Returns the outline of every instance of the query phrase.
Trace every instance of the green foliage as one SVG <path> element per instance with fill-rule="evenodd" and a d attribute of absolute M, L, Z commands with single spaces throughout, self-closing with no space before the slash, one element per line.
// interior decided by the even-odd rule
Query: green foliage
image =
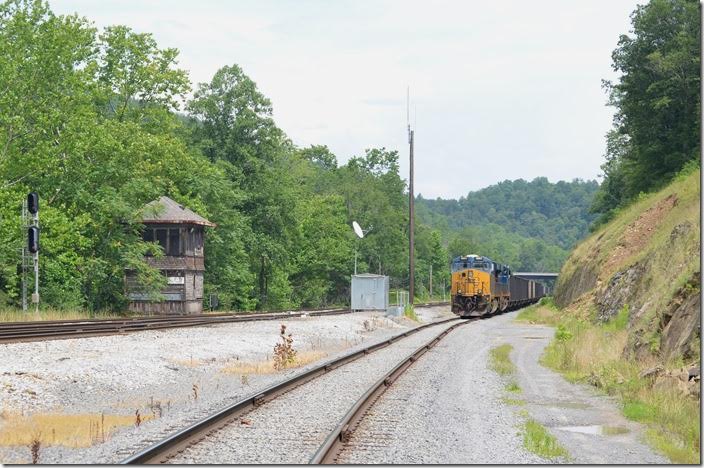
<path fill-rule="evenodd" d="M 573 336 L 572 332 L 569 331 L 564 325 L 560 324 L 559 324 L 556 331 L 555 335 L 555 339 L 559 341 L 566 341 L 570 340 Z"/>
<path fill-rule="evenodd" d="M 616 331 L 625 330 L 628 324 L 629 316 L 629 305 L 624 305 L 619 311 L 615 317 L 613 317 L 602 325 L 602 328 L 607 331 Z"/>
<path fill-rule="evenodd" d="M 506 391 L 513 393 L 519 393 L 522 391 L 519 385 L 516 381 L 510 381 L 506 386 Z"/>
<path fill-rule="evenodd" d="M 656 448 L 676 463 L 696 463 L 699 459 L 700 411 L 698 399 L 684 396 L 675 388 L 659 388 L 653 386 L 654 379 L 640 377 L 645 365 L 623 356 L 629 307 L 623 307 L 616 316 L 604 324 L 585 322 L 574 317 L 572 310 L 550 315 L 544 323 L 558 326 L 555 340 L 549 344 L 541 358 L 541 363 L 561 373 L 569 381 L 590 384 L 607 394 L 618 397 L 622 404 L 622 411 L 627 418 L 647 424 L 646 438 Z M 560 328 L 571 335 L 569 340 L 560 339 Z M 546 316 L 534 314 L 535 319 Z"/>
<path fill-rule="evenodd" d="M 607 135 L 606 161 L 602 166 L 604 180 L 591 208 L 592 213 L 600 213 L 602 223 L 612 218 L 618 208 L 627 204 L 641 193 L 654 191 L 664 186 L 683 168 L 698 165 L 700 153 L 700 44 L 701 32 L 699 3 L 689 0 L 653 0 L 647 4 L 638 6 L 631 16 L 632 24 L 632 35 L 622 35 L 612 55 L 614 69 L 622 74 L 617 83 L 605 82 L 605 87 L 610 93 L 610 104 L 616 108 L 613 130 Z"/>
<path fill-rule="evenodd" d="M 472 253 L 485 255 L 512 266 L 516 271 L 557 271 L 565 260 L 569 249 L 588 232 L 588 228 L 594 219 L 588 210 L 598 183 L 579 181 L 550 183 L 546 178 L 537 178 L 530 182 L 522 180 L 506 181 L 469 194 L 457 200 L 429 200 L 418 197 L 416 205 L 418 219 L 441 231 L 447 243 L 450 257 Z"/>
<path fill-rule="evenodd" d="M 190 116 L 176 114 L 192 86 L 185 71 L 177 67 L 178 50 L 160 48 L 152 35 L 117 25 L 98 31 L 83 17 L 54 15 L 45 1 L 9 0 L 0 5 L 0 81 L 0 169 L 0 242 L 7 247 L 0 252 L 0 307 L 16 307 L 19 303 L 18 251 L 25 240 L 18 221 L 22 200 L 31 189 L 41 196 L 41 277 L 42 306 L 49 308 L 123 311 L 126 305 L 124 278 L 126 268 L 135 271 L 143 291 L 158 301 L 165 278 L 145 262 L 144 253 L 161 254 L 157 245 L 141 241 L 140 211 L 145 204 L 165 194 L 218 224 L 206 234 L 205 294 L 217 293 L 223 309 L 243 310 L 322 306 L 347 303 L 355 249 L 359 258 L 359 271 L 391 275 L 392 287 L 408 289 L 407 245 L 408 205 L 405 181 L 399 176 L 398 153 L 373 147 L 341 166 L 326 146 L 295 147 L 273 121 L 271 103 L 237 64 L 220 68 L 209 82 L 199 84 L 185 107 Z M 436 295 L 449 272 L 447 254 L 439 233 L 418 222 L 416 229 L 416 290 L 422 298 L 428 295 L 431 270 Z M 355 219 L 371 232 L 361 241 L 353 235 L 350 224 Z"/>
<path fill-rule="evenodd" d="M 515 366 L 511 361 L 509 356 L 513 346 L 509 344 L 505 344 L 492 348 L 489 353 L 490 359 L 490 365 L 493 370 L 501 375 L 511 375 L 515 370 Z"/>
<path fill-rule="evenodd" d="M 410 319 L 411 320 L 418 322 L 419 320 L 416 314 L 413 306 L 409 304 L 407 304 L 404 308 L 404 316 Z"/>
<path fill-rule="evenodd" d="M 526 449 L 540 456 L 548 458 L 564 457 L 568 457 L 568 453 L 565 448 L 560 445 L 556 438 L 547 431 L 544 426 L 532 419 L 528 419 L 525 423 L 523 428 L 524 432 L 523 444 Z"/>

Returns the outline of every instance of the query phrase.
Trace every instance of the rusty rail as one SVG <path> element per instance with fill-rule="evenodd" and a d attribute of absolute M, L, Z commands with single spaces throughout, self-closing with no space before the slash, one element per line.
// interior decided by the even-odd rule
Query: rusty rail
<path fill-rule="evenodd" d="M 0 344 L 44 340 L 90 337 L 118 334 L 140 331 L 210 325 L 225 323 L 245 322 L 265 320 L 275 320 L 305 316 L 316 316 L 337 315 L 350 313 L 350 309 L 342 308 L 321 308 L 287 312 L 276 312 L 233 314 L 208 314 L 138 317 L 119 319 L 98 319 L 21 322 L 12 322 L 0 323 Z M 417 307 L 425 307 L 449 304 L 447 303 L 427 303 L 417 305 Z"/>
<path fill-rule="evenodd" d="M 310 460 L 310 464 L 333 464 L 337 462 L 338 457 L 348 442 L 367 412 L 387 389 L 391 385 L 417 360 L 426 352 L 433 347 L 443 338 L 453 330 L 458 327 L 477 319 L 475 319 L 460 322 L 448 328 L 424 345 L 420 347 L 406 359 L 397 365 L 379 380 L 356 402 L 333 431 L 329 435 L 319 449 Z"/>
<path fill-rule="evenodd" d="M 370 353 L 386 347 L 397 341 L 414 334 L 421 330 L 449 322 L 456 321 L 460 324 L 466 322 L 458 318 L 452 318 L 422 325 L 394 336 L 386 340 L 345 355 L 315 367 L 249 396 L 205 418 L 122 461 L 121 464 L 154 464 L 163 463 L 189 446 L 229 423 L 248 410 L 269 401 L 286 392 L 328 372 L 338 368 Z"/>

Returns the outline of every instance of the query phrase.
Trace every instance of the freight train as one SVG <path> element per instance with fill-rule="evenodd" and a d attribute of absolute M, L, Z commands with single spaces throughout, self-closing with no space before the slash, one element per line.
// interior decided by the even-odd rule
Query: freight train
<path fill-rule="evenodd" d="M 541 283 L 512 275 L 509 267 L 495 262 L 485 256 L 467 255 L 454 258 L 451 267 L 451 289 L 452 311 L 463 318 L 484 316 L 513 309 L 536 302 L 545 295 L 545 288 Z"/>

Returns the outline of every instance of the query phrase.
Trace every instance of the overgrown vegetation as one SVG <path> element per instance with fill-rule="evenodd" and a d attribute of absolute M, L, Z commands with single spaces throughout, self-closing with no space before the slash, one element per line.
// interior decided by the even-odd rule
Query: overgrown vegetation
<path fill-rule="evenodd" d="M 291 332 L 286 336 L 286 326 L 281 323 L 280 330 L 280 342 L 275 345 L 273 354 L 274 368 L 277 370 L 285 369 L 294 363 L 296 359 L 296 351 L 293 347 L 293 338 Z"/>
<path fill-rule="evenodd" d="M 522 410 L 518 413 L 525 420 L 522 426 L 524 448 L 545 458 L 568 457 L 568 452 L 558 443 L 557 439 L 553 436 L 539 423 L 531 418 L 526 410 Z M 492 348 L 489 353 L 489 358 L 490 367 L 496 372 L 504 377 L 512 375 L 516 370 L 515 366 L 510 359 L 510 353 L 513 347 L 509 344 L 505 344 Z M 505 387 L 506 391 L 513 394 L 517 394 L 521 392 L 519 384 L 514 380 L 510 380 Z M 513 406 L 525 406 L 525 401 L 519 398 L 503 397 L 502 401 L 507 404 Z"/>
<path fill-rule="evenodd" d="M 700 400 L 684 395 L 675 388 L 664 386 L 654 386 L 655 378 L 643 376 L 643 372 L 654 365 L 655 361 L 644 362 L 622 357 L 627 340 L 628 308 L 623 308 L 616 317 L 605 323 L 600 323 L 584 317 L 584 311 L 578 309 L 558 310 L 548 302 L 530 307 L 521 313 L 517 319 L 558 326 L 555 338 L 545 350 L 541 363 L 562 373 L 569 381 L 589 384 L 610 395 L 617 397 L 621 402 L 623 414 L 629 419 L 645 423 L 647 427 L 647 440 L 676 463 L 698 463 L 700 455 L 699 437 L 700 413 Z"/>
<path fill-rule="evenodd" d="M 414 305 L 408 304 L 404 307 L 404 316 L 409 319 L 418 323 L 419 319 L 415 311 Z"/>
<path fill-rule="evenodd" d="M 559 443 L 556 438 L 552 435 L 539 423 L 532 419 L 528 418 L 523 425 L 523 443 L 525 448 L 530 451 L 545 458 L 568 457 L 568 452 Z"/>
<path fill-rule="evenodd" d="M 491 349 L 489 354 L 490 358 L 490 367 L 499 374 L 504 376 L 512 374 L 514 372 L 515 368 L 509 357 L 512 347 L 510 344 L 505 344 L 498 346 Z"/>
<path fill-rule="evenodd" d="M 638 198 L 640 194 L 660 189 L 668 183 L 685 167 L 699 168 L 700 148 L 700 70 L 701 42 L 700 3 L 692 0 L 652 0 L 646 4 L 638 6 L 631 16 L 632 28 L 629 35 L 622 35 L 612 55 L 614 70 L 620 73 L 619 81 L 603 83 L 610 94 L 609 102 L 616 110 L 612 129 L 607 136 L 606 162 L 602 166 L 604 179 L 590 211 L 601 214 L 601 223 L 612 219 L 621 208 Z"/>
<path fill-rule="evenodd" d="M 1 414 L 2 424 L 0 431 L 0 445 L 7 446 L 18 446 L 35 447 L 38 458 L 40 448 L 50 446 L 85 447 L 104 442 L 109 439 L 116 428 L 135 425 L 135 415 L 89 414 L 44 413 L 28 415 L 5 411 Z M 138 417 L 140 422 L 152 419 L 152 415 Z"/>
<path fill-rule="evenodd" d="M 221 372 L 228 374 L 240 375 L 241 379 L 243 385 L 249 385 L 249 375 L 264 375 L 276 373 L 280 370 L 275 367 L 273 358 L 259 361 L 242 361 L 238 360 L 222 368 Z M 295 360 L 287 368 L 294 368 L 303 366 L 320 360 L 328 356 L 327 352 L 319 351 L 314 351 L 297 351 Z"/>

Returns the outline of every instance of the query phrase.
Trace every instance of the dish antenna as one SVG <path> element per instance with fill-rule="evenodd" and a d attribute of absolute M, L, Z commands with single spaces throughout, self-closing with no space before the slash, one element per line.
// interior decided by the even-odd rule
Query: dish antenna
<path fill-rule="evenodd" d="M 361 239 L 363 238 L 365 234 L 371 231 L 373 227 L 371 225 L 366 231 L 362 229 L 360 225 L 355 221 L 353 221 L 352 224 L 353 229 L 356 235 Z M 355 276 L 357 273 L 357 246 L 355 242 L 355 253 L 354 272 Z"/>
<path fill-rule="evenodd" d="M 355 221 L 353 221 L 352 226 L 356 235 L 360 238 L 363 238 L 364 236 L 364 232 L 359 224 Z"/>

